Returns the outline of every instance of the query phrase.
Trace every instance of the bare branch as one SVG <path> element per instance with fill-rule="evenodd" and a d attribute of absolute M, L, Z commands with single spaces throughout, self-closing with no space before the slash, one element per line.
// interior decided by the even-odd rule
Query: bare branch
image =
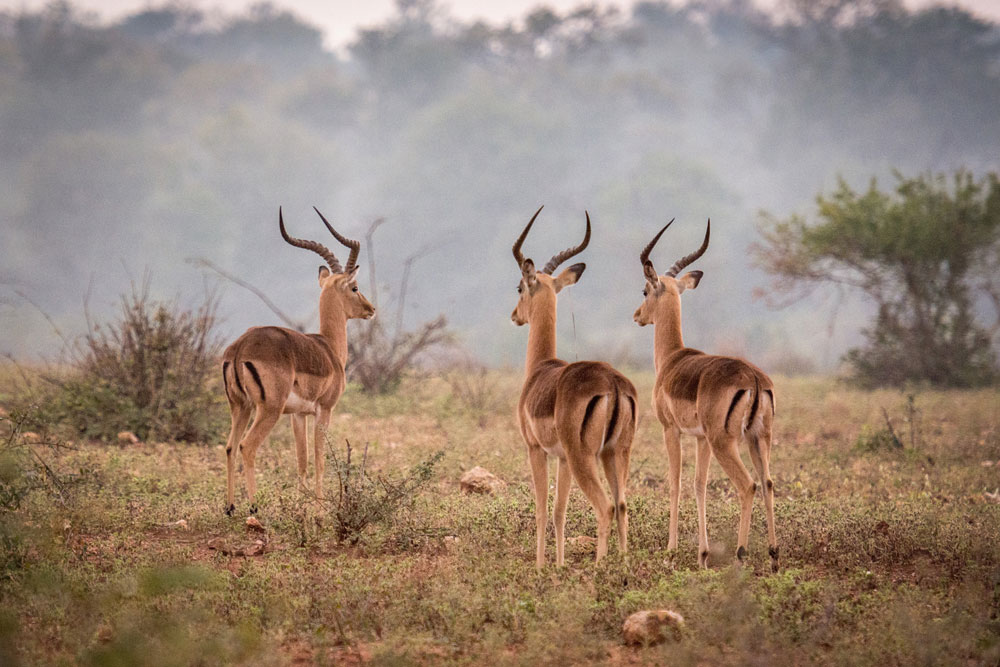
<path fill-rule="evenodd" d="M 236 276 L 224 270 L 206 258 L 186 258 L 186 262 L 193 265 L 211 270 L 220 276 L 251 292 L 256 296 L 282 321 L 291 328 L 301 332 L 306 331 L 306 324 L 292 318 L 279 309 L 275 303 L 261 290 Z"/>

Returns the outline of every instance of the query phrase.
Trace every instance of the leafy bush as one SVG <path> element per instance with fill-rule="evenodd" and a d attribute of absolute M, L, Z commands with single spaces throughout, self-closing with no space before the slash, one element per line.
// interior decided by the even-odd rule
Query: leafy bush
<path fill-rule="evenodd" d="M 330 515 L 333 519 L 337 540 L 357 544 L 362 533 L 369 525 L 392 522 L 399 510 L 413 501 L 432 476 L 436 465 L 443 458 L 444 451 L 439 451 L 418 464 L 405 474 L 394 478 L 382 475 L 372 476 L 367 471 L 367 445 L 360 464 L 352 462 L 352 445 L 347 441 L 346 458 L 337 457 L 336 448 L 330 447 L 333 464 L 333 474 L 337 476 L 338 486 L 337 497 L 329 502 Z"/>
<path fill-rule="evenodd" d="M 149 295 L 148 279 L 141 287 L 134 285 L 130 294 L 122 295 L 120 319 L 107 324 L 93 324 L 71 352 L 71 371 L 68 376 L 49 378 L 57 389 L 44 408 L 44 417 L 69 428 L 79 436 L 112 441 L 120 431 L 132 431 L 142 440 L 202 441 L 218 439 L 224 430 L 224 413 L 219 408 L 222 393 L 210 390 L 207 382 L 216 372 L 222 343 L 215 333 L 217 300 L 211 292 L 195 309 L 187 309 L 174 302 L 156 302 Z"/>
<path fill-rule="evenodd" d="M 834 193 L 817 197 L 819 222 L 811 224 L 796 214 L 783 221 L 764 213 L 763 243 L 755 246 L 758 265 L 776 278 L 774 289 L 796 301 L 822 285 L 859 291 L 877 306 L 877 317 L 863 332 L 868 345 L 849 351 L 845 358 L 853 369 L 854 380 L 863 387 L 902 386 L 910 382 L 925 382 L 939 386 L 970 387 L 990 385 L 999 376 L 992 341 L 996 329 L 983 320 L 983 309 L 975 307 L 978 302 L 1000 304 L 996 259 L 1000 245 L 1000 176 L 993 172 L 979 178 L 962 169 L 949 178 L 943 174 L 907 178 L 898 173 L 895 193 L 880 192 L 874 179 L 866 192 L 855 192 L 843 179 Z"/>

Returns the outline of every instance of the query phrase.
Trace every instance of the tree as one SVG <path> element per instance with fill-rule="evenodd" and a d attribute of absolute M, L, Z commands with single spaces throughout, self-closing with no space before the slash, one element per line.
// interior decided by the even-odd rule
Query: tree
<path fill-rule="evenodd" d="M 756 263 L 775 277 L 774 290 L 796 301 L 820 285 L 838 285 L 861 291 L 878 306 L 875 321 L 864 332 L 868 346 L 850 350 L 845 356 L 861 385 L 899 385 L 908 381 L 925 381 L 935 385 L 964 387 L 987 384 L 998 377 L 992 339 L 1000 329 L 1000 292 L 996 268 L 1000 254 L 1000 182 L 995 172 L 978 179 L 963 169 L 950 178 L 943 174 L 906 178 L 898 173 L 895 194 L 882 193 L 873 179 L 866 193 L 855 192 L 842 179 L 833 195 L 817 197 L 819 223 L 811 224 L 796 214 L 783 221 L 762 213 L 764 242 L 753 247 Z M 997 321 L 989 329 L 982 321 L 991 306 Z"/>

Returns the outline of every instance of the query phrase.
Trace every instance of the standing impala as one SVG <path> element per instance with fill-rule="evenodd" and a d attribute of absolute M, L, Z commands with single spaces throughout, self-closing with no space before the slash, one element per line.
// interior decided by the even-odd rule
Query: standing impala
<path fill-rule="evenodd" d="M 521 433 L 527 445 L 536 503 L 536 568 L 543 568 L 547 518 L 548 478 L 548 456 L 559 458 L 554 515 L 557 566 L 564 565 L 564 533 L 567 499 L 573 477 L 593 506 L 598 524 L 597 562 L 607 554 L 611 519 L 616 519 L 620 551 L 626 552 L 628 522 L 625 496 L 631 445 L 635 429 L 636 391 L 630 381 L 606 363 L 589 361 L 570 364 L 555 357 L 557 294 L 563 288 L 576 283 L 585 269 L 585 263 L 574 264 L 555 276 L 554 272 L 561 263 L 583 251 L 588 245 L 591 233 L 589 213 L 585 238 L 581 244 L 553 256 L 541 271 L 537 273 L 533 261 L 522 256 L 521 246 L 539 213 L 539 207 L 513 246 L 513 253 L 522 275 L 517 290 L 520 296 L 511 319 L 517 325 L 530 324 L 526 361 L 526 372 L 517 412 Z M 613 498 L 609 500 L 601 485 L 598 470 L 598 460 L 603 467 Z"/>
<path fill-rule="evenodd" d="M 237 452 L 242 452 L 248 497 L 252 503 L 256 493 L 255 460 L 257 449 L 283 414 L 290 414 L 295 439 L 300 487 L 305 488 L 307 462 L 306 415 L 314 415 L 315 493 L 321 500 L 324 465 L 324 441 L 332 410 L 345 389 L 345 366 L 348 351 L 346 321 L 353 318 L 369 319 L 375 315 L 375 309 L 359 291 L 356 279 L 360 243 L 341 236 L 319 212 L 315 210 L 332 235 L 351 251 L 346 266 L 342 268 L 334 253 L 320 243 L 293 238 L 287 234 L 279 207 L 279 229 L 286 243 L 318 253 L 328 264 L 319 268 L 320 297 L 319 302 L 320 333 L 306 334 L 282 327 L 252 327 L 226 349 L 223 358 L 223 380 L 231 412 L 232 427 L 227 444 L 227 515 L 234 514 L 234 478 Z M 254 425 L 244 434 L 254 408 Z"/>
<path fill-rule="evenodd" d="M 633 316 L 640 326 L 655 324 L 654 348 L 656 376 L 652 406 L 661 424 L 670 467 L 670 515 L 668 548 L 676 549 L 681 455 L 679 437 L 682 432 L 697 437 L 695 490 L 698 513 L 699 564 L 706 568 L 709 555 L 705 503 L 708 469 L 712 453 L 736 487 L 741 506 L 737 555 L 740 562 L 745 560 L 753 501 L 757 487 L 740 458 L 738 446 L 741 440 L 747 440 L 751 459 L 763 484 L 772 570 L 778 568 L 778 550 L 774 528 L 773 485 L 769 472 L 772 426 L 775 404 L 773 385 L 768 376 L 755 366 L 741 359 L 710 355 L 684 346 L 681 331 L 681 292 L 696 288 L 703 274 L 696 270 L 677 278 L 680 271 L 703 255 L 709 244 L 710 220 L 702 246 L 697 251 L 678 260 L 665 275 L 658 275 L 648 255 L 672 220 L 650 242 L 640 255 L 646 283 L 643 293 L 645 300 Z"/>

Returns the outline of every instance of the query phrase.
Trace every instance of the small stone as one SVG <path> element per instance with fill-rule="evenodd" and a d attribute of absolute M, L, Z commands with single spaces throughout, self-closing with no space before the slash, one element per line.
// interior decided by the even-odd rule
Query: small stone
<path fill-rule="evenodd" d="M 623 626 L 623 636 L 626 644 L 633 645 L 647 646 L 660 643 L 669 638 L 676 641 L 681 639 L 684 627 L 684 619 L 680 614 L 671 610 L 662 609 L 636 612 L 626 619 Z"/>
<path fill-rule="evenodd" d="M 467 493 L 483 493 L 488 494 L 500 492 L 506 485 L 505 482 L 480 466 L 476 466 L 463 474 L 460 480 L 460 486 L 462 490 Z"/>
<path fill-rule="evenodd" d="M 1000 487 L 993 492 L 984 492 L 983 495 L 987 500 L 993 503 L 1000 503 Z"/>
<path fill-rule="evenodd" d="M 42 439 L 41 435 L 36 432 L 30 431 L 26 431 L 21 434 L 22 439 L 27 443 L 34 444 L 40 443 Z"/>
<path fill-rule="evenodd" d="M 571 548 L 582 551 L 596 551 L 597 539 L 593 537 L 584 535 L 570 537 L 566 539 L 567 544 L 569 544 Z"/>
<path fill-rule="evenodd" d="M 168 525 L 184 530 L 188 530 L 189 528 L 188 524 L 185 519 L 180 519 Z"/>
<path fill-rule="evenodd" d="M 139 438 L 131 431 L 122 431 L 117 434 L 117 439 L 120 444 L 139 444 L 140 442 Z"/>
<path fill-rule="evenodd" d="M 981 462 L 981 466 L 984 467 L 992 467 L 995 463 L 991 460 L 986 460 Z"/>
<path fill-rule="evenodd" d="M 113 638 L 113 629 L 109 623 L 103 622 L 98 627 L 94 635 L 95 640 L 101 643 L 109 643 Z"/>
<path fill-rule="evenodd" d="M 243 553 L 238 555 L 244 555 L 249 557 L 261 555 L 265 552 L 266 544 L 263 540 L 257 539 L 250 545 L 242 550 Z"/>
<path fill-rule="evenodd" d="M 245 524 L 247 531 L 264 533 L 266 530 L 256 517 L 251 516 L 246 519 Z"/>
<path fill-rule="evenodd" d="M 225 539 L 221 537 L 217 537 L 209 541 L 206 547 L 211 550 L 217 550 L 223 553 L 228 553 L 228 547 L 227 543 Z"/>

